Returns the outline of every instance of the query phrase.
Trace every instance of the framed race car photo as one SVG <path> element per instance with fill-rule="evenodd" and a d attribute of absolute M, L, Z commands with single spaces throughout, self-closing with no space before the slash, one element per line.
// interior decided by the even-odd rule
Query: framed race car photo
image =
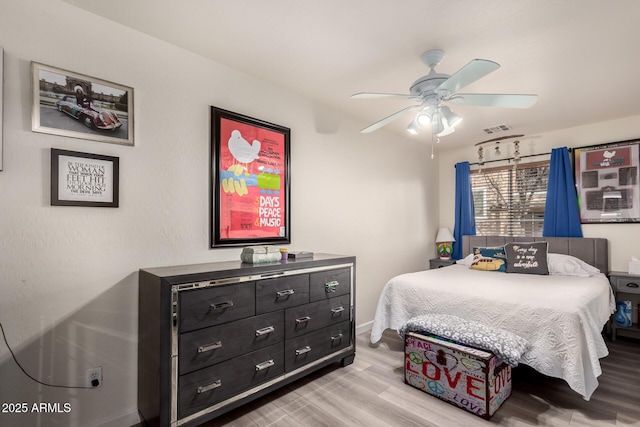
<path fill-rule="evenodd" d="M 41 64 L 32 61 L 33 94 L 32 117 L 32 131 L 125 145 L 134 145 L 133 118 L 133 89 L 122 85 Z"/>

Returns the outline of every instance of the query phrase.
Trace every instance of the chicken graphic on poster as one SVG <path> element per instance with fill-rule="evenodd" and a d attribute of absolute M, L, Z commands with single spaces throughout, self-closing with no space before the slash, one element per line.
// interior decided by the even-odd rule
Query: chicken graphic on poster
<path fill-rule="evenodd" d="M 224 201 L 221 211 L 221 236 L 228 238 L 242 238 L 268 236 L 281 236 L 285 229 L 284 218 L 284 195 L 281 187 L 284 179 L 284 141 L 281 134 L 272 131 L 230 121 L 222 120 L 221 142 L 220 183 Z"/>

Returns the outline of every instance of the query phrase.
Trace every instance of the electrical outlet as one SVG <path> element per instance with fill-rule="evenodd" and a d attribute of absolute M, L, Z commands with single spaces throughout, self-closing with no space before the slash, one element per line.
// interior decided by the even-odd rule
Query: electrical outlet
<path fill-rule="evenodd" d="M 95 367 L 97 368 L 88 369 L 86 376 L 86 386 L 92 388 L 99 387 L 102 383 L 102 367 Z"/>

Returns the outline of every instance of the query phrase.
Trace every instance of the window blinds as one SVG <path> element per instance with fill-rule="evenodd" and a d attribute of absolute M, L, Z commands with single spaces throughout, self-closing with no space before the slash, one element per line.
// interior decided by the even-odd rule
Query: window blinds
<path fill-rule="evenodd" d="M 542 236 L 543 225 L 549 167 L 549 161 L 544 161 L 518 165 L 516 169 L 511 165 L 500 167 L 471 171 L 471 183 L 474 202 L 477 235 L 524 236 Z"/>

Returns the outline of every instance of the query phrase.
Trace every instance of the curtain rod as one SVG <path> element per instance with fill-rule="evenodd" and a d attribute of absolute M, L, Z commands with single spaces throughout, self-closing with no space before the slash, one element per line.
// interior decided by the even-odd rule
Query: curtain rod
<path fill-rule="evenodd" d="M 497 159 L 484 161 L 482 164 L 497 162 L 502 161 L 506 161 L 510 163 L 514 158 L 515 157 L 509 157 L 511 158 Z M 527 158 L 531 157 L 549 155 L 552 153 L 549 152 L 545 153 L 520 156 L 519 159 Z M 478 161 L 473 163 L 470 163 L 470 166 L 475 165 L 479 165 Z"/>

